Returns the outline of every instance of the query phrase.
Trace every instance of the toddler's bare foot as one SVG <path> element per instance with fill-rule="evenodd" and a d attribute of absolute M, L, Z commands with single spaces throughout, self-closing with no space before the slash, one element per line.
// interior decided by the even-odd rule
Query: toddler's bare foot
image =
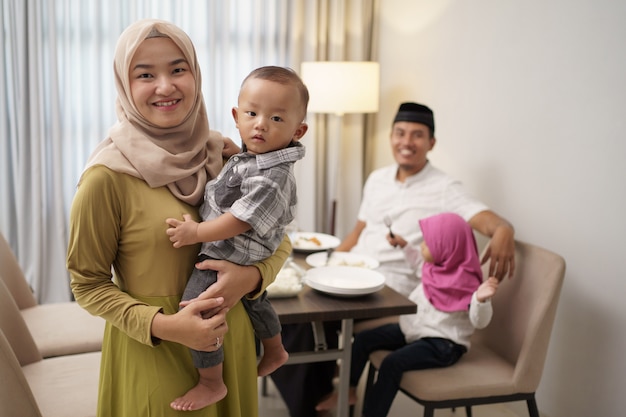
<path fill-rule="evenodd" d="M 172 401 L 170 405 L 173 409 L 181 411 L 191 411 L 198 410 L 222 400 L 227 395 L 227 387 L 222 381 L 221 384 L 214 384 L 210 386 L 199 383 L 182 396 Z"/>
<path fill-rule="evenodd" d="M 264 350 L 263 355 L 259 363 L 257 368 L 259 376 L 264 376 L 269 375 L 285 363 L 288 359 L 289 355 L 282 345 L 278 346 L 271 349 Z"/>

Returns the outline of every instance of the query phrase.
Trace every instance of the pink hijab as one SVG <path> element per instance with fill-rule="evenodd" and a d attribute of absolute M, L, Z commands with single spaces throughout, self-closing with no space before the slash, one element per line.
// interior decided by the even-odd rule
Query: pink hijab
<path fill-rule="evenodd" d="M 443 213 L 419 221 L 426 244 L 434 259 L 433 263 L 425 262 L 422 271 L 422 283 L 425 295 L 432 305 L 439 310 L 447 312 L 463 311 L 468 309 L 472 295 L 482 282 L 482 272 L 475 239 L 471 228 L 464 219 L 453 213 Z"/>
<path fill-rule="evenodd" d="M 88 160 L 86 168 L 96 165 L 104 165 L 115 171 L 124 173 L 142 179 L 152 188 L 167 186 L 174 196 L 188 204 L 197 205 L 202 201 L 206 182 L 217 175 L 222 165 L 221 151 L 223 147 L 222 135 L 210 133 L 206 110 L 201 90 L 201 74 L 194 46 L 186 33 L 176 26 L 168 22 L 154 19 L 144 19 L 131 24 L 120 36 L 116 48 L 114 62 L 115 79 L 118 96 L 116 105 L 118 121 L 110 130 L 109 136 L 99 144 Z M 146 39 L 154 37 L 168 37 L 180 48 L 189 63 L 196 82 L 195 103 L 187 118 L 178 126 L 170 128 L 162 128 L 152 125 L 138 111 L 131 97 L 129 74 L 131 61 L 139 45 Z"/>

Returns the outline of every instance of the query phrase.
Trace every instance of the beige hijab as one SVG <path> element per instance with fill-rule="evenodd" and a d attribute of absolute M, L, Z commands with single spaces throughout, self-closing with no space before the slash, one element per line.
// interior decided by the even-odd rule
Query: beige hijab
<path fill-rule="evenodd" d="M 201 90 L 201 73 L 193 44 L 184 31 L 169 22 L 152 19 L 145 19 L 132 24 L 121 34 L 116 47 L 114 62 L 115 81 L 118 94 L 116 105 L 118 121 L 109 131 L 109 136 L 99 144 L 88 160 L 86 168 L 96 165 L 104 165 L 113 170 L 142 179 L 152 188 L 167 186 L 174 196 L 187 203 L 197 205 L 202 201 L 206 182 L 217 175 L 222 165 L 221 151 L 223 147 L 223 138 L 215 132 L 210 133 L 206 110 Z M 145 39 L 158 36 L 170 38 L 181 50 L 189 63 L 196 82 L 195 103 L 187 118 L 178 126 L 170 128 L 160 128 L 150 123 L 139 113 L 131 97 L 129 74 L 131 61 L 139 45 Z"/>

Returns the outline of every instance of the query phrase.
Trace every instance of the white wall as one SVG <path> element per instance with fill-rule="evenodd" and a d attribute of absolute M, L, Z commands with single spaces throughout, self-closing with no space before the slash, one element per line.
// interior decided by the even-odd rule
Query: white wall
<path fill-rule="evenodd" d="M 538 0 L 516 1 L 494 0 L 386 0 L 381 2 L 380 58 L 381 66 L 381 110 L 378 115 L 378 167 L 392 162 L 388 142 L 389 125 L 400 101 L 419 101 L 432 107 L 435 113 L 437 145 L 431 156 L 433 163 L 464 182 L 466 186 L 516 226 L 518 238 L 558 252 L 566 258 L 567 273 L 542 382 L 537 393 L 541 414 L 552 417 L 622 416 L 626 407 L 626 321 L 626 246 L 623 242 L 626 237 L 626 2 L 615 0 Z"/>

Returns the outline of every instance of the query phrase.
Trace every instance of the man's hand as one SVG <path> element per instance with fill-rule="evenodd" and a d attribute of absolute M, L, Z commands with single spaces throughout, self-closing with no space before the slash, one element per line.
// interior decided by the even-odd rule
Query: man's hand
<path fill-rule="evenodd" d="M 489 277 L 494 276 L 501 281 L 505 276 L 512 277 L 515 269 L 515 251 L 514 232 L 512 228 L 505 225 L 497 228 L 490 241 L 480 264 L 484 264 L 488 260 L 490 261 L 489 266 Z"/>
<path fill-rule="evenodd" d="M 397 234 L 394 233 L 393 238 L 391 234 L 387 234 L 386 239 L 387 237 L 387 241 L 394 247 L 397 247 L 404 248 L 408 242 L 401 236 Z"/>
<path fill-rule="evenodd" d="M 512 277 L 515 269 L 515 252 L 514 229 L 512 225 L 506 220 L 490 210 L 485 210 L 473 216 L 469 221 L 470 226 L 483 235 L 491 238 L 484 256 L 481 260 L 481 265 L 490 259 L 489 270 L 489 276 L 494 276 L 501 280 L 508 274 L 509 278 Z"/>

